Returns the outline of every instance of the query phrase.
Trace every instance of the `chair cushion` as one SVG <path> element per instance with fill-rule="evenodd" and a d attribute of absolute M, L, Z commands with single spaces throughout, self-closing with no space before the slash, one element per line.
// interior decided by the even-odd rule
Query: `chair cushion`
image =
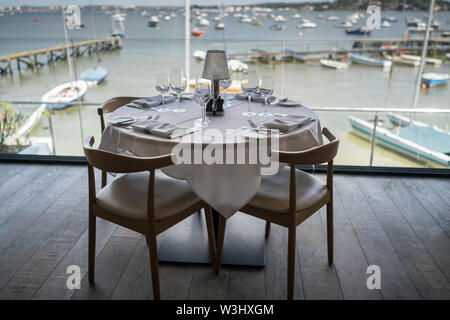
<path fill-rule="evenodd" d="M 253 207 L 277 213 L 288 214 L 289 210 L 290 167 L 283 167 L 276 175 L 264 176 L 262 178 L 261 184 L 255 196 L 248 204 Z M 326 184 L 321 180 L 307 173 L 300 170 L 296 170 L 296 183 L 297 205 L 297 212 L 305 209 L 317 203 L 325 198 L 328 190 Z"/>
<path fill-rule="evenodd" d="M 96 202 L 98 206 L 107 211 L 126 218 L 140 220 L 147 220 L 147 195 L 149 176 L 149 172 L 141 172 L 137 173 L 130 173 L 116 179 L 98 192 L 96 198 Z M 155 220 L 161 220 L 172 216 L 186 209 L 200 201 L 198 197 L 193 192 L 186 181 L 171 178 L 164 174 L 159 170 L 155 170 Z"/>

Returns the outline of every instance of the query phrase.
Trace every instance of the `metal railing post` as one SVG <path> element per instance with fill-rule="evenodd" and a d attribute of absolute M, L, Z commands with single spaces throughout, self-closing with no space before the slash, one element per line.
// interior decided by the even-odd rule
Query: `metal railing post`
<path fill-rule="evenodd" d="M 374 119 L 374 126 L 371 138 L 371 146 L 370 161 L 369 166 L 372 166 L 373 160 L 373 156 L 375 143 L 376 137 L 376 132 L 378 120 L 378 116 L 376 111 Z"/>

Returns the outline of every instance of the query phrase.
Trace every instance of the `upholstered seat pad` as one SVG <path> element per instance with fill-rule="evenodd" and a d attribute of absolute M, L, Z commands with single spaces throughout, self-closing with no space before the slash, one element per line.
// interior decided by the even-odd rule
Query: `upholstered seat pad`
<path fill-rule="evenodd" d="M 260 187 L 255 196 L 248 204 L 253 207 L 273 212 L 285 214 L 289 213 L 289 200 L 290 178 L 290 167 L 284 167 L 275 175 L 263 176 L 262 178 Z M 296 170 L 296 183 L 297 205 L 297 212 L 305 209 L 324 199 L 327 195 L 327 186 L 322 180 L 300 170 Z"/>
<path fill-rule="evenodd" d="M 98 192 L 96 198 L 96 204 L 103 209 L 120 216 L 127 218 L 139 220 L 147 220 L 147 205 L 149 176 L 149 172 L 140 172 L 138 173 L 131 173 L 116 179 Z M 167 176 L 158 170 L 156 170 L 155 177 L 155 220 L 161 220 L 172 216 L 194 205 L 201 200 L 191 191 L 187 181 L 174 179 Z"/>

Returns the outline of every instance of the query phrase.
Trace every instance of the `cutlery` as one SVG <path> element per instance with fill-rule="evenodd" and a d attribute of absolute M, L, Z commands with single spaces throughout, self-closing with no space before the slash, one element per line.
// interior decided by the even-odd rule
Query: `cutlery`
<path fill-rule="evenodd" d="M 273 131 L 273 130 L 263 127 L 256 128 L 252 127 L 247 127 L 243 126 L 242 129 L 246 129 L 253 130 L 259 133 L 264 133 L 269 135 L 270 134 L 276 134 Z M 277 132 L 278 135 L 284 135 L 284 133 L 282 132 Z"/>
<path fill-rule="evenodd" d="M 202 127 L 195 127 L 187 129 L 186 130 L 169 135 L 169 138 L 172 139 L 176 138 L 193 133 L 202 129 Z"/>

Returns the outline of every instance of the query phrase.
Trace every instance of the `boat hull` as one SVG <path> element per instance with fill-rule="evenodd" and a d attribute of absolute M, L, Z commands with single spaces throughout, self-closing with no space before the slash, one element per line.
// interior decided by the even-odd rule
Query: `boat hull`
<path fill-rule="evenodd" d="M 417 157 L 423 160 L 428 161 L 448 167 L 450 166 L 450 157 L 444 153 L 433 151 L 409 140 L 405 139 L 386 129 L 381 127 L 377 127 L 376 141 L 379 143 L 411 157 Z M 348 118 L 353 129 L 358 132 L 367 137 L 372 137 L 373 124 L 349 115 Z"/>

